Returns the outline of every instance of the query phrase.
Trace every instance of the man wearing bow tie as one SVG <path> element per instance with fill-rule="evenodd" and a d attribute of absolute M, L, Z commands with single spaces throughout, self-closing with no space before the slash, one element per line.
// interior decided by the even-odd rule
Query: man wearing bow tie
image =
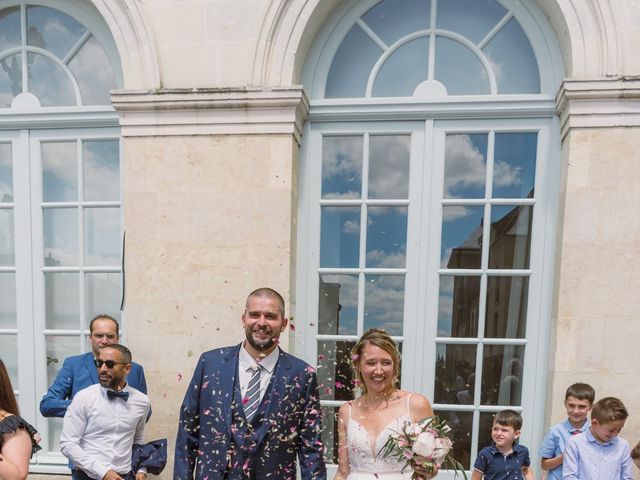
<path fill-rule="evenodd" d="M 77 393 L 68 408 L 64 418 L 60 441 L 61 452 L 76 466 L 72 471 L 72 480 L 134 480 L 145 480 L 146 472 L 143 468 L 137 472 L 131 472 L 131 457 L 133 444 L 142 444 L 145 423 L 150 407 L 149 399 L 145 394 L 127 384 L 126 378 L 131 369 L 132 359 L 130 350 L 119 344 L 104 346 L 95 362 L 98 374 L 99 384 L 93 385 Z"/>

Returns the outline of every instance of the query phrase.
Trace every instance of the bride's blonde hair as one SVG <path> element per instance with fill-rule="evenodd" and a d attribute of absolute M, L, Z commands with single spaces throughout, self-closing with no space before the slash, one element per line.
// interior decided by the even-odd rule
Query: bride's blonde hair
<path fill-rule="evenodd" d="M 359 367 L 359 365 L 365 345 L 370 344 L 380 348 L 390 355 L 393 363 L 393 371 L 392 388 L 396 388 L 400 374 L 400 370 L 401 356 L 397 345 L 395 342 L 385 330 L 373 328 L 365 332 L 355 345 L 351 352 L 352 366 L 357 377 L 359 385 L 358 386 L 363 395 L 367 393 L 366 385 Z"/>

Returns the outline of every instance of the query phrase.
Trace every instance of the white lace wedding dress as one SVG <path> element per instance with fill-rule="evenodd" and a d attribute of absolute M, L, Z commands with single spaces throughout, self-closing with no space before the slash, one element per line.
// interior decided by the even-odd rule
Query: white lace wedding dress
<path fill-rule="evenodd" d="M 349 458 L 350 472 L 346 480 L 409 480 L 412 473 L 411 469 L 407 469 L 402 473 L 403 464 L 394 459 L 384 458 L 379 453 L 391 434 L 400 431 L 403 424 L 412 422 L 409 410 L 409 395 L 407 395 L 407 405 L 406 412 L 390 422 L 374 441 L 363 426 L 351 417 L 351 405 L 349 405 L 349 418 L 347 428 L 347 446 Z"/>

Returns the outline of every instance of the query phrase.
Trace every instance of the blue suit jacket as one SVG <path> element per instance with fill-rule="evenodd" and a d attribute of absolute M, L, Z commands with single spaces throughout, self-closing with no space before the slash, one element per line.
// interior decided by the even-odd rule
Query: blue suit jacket
<path fill-rule="evenodd" d="M 45 417 L 64 417 L 73 397 L 79 391 L 98 382 L 97 368 L 93 362 L 94 358 L 93 351 L 83 354 L 66 358 L 53 383 L 40 402 L 40 412 Z M 134 362 L 127 377 L 127 383 L 134 388 L 146 394 L 147 390 L 143 367 Z"/>
<path fill-rule="evenodd" d="M 238 369 L 238 357 L 240 345 L 205 352 L 200 358 L 181 407 L 175 452 L 174 479 L 179 480 L 193 479 L 200 479 L 217 480 L 242 478 L 242 467 L 249 465 L 249 478 L 287 480 L 296 478 L 296 455 L 300 461 L 300 468 L 303 480 L 326 480 L 326 470 L 323 458 L 323 445 L 320 438 L 321 418 L 316 371 L 304 362 L 281 350 L 269 387 L 261 404 L 263 416 L 255 426 L 253 441 L 248 445 L 238 445 L 237 425 L 233 423 L 232 404 Z"/>

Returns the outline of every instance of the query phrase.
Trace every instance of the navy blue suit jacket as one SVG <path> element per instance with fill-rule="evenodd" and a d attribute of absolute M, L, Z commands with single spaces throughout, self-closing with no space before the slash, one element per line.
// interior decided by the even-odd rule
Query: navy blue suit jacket
<path fill-rule="evenodd" d="M 53 383 L 40 402 L 40 412 L 45 417 L 64 417 L 68 407 L 77 392 L 87 387 L 98 383 L 97 369 L 95 365 L 93 351 L 83 354 L 66 358 Z M 147 394 L 147 389 L 143 367 L 134 362 L 126 379 L 128 384 L 143 393 Z"/>
<path fill-rule="evenodd" d="M 238 369 L 238 358 L 240 345 L 205 352 L 200 358 L 182 404 L 175 451 L 174 480 L 185 480 L 194 478 L 213 480 L 244 478 L 241 474 L 244 467 L 250 471 L 248 478 L 262 479 L 295 480 L 297 455 L 303 480 L 326 480 L 326 470 L 323 458 L 323 445 L 320 438 L 321 418 L 316 371 L 303 361 L 281 350 L 269 387 L 261 403 L 262 415 L 254 427 L 254 440 L 248 445 L 235 445 L 233 439 L 238 439 L 237 428 L 233 421 L 232 404 Z"/>

